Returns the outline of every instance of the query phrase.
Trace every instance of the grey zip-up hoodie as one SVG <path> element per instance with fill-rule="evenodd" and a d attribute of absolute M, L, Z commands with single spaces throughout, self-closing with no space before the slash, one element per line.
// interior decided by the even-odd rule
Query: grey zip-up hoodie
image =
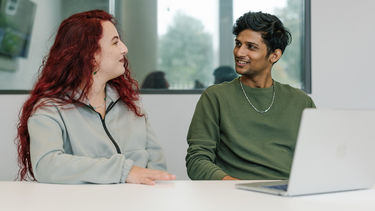
<path fill-rule="evenodd" d="M 78 183 L 124 183 L 130 170 L 133 165 L 146 168 L 166 170 L 166 163 L 161 148 L 155 141 L 155 136 L 146 117 L 137 117 L 120 99 L 116 91 L 107 85 L 106 92 L 106 114 L 104 119 L 84 101 L 84 106 L 71 105 L 59 106 L 52 103 L 48 106 L 44 106 L 38 109 L 28 120 L 28 129 L 30 136 L 30 155 L 34 175 L 38 182 L 71 184 Z"/>

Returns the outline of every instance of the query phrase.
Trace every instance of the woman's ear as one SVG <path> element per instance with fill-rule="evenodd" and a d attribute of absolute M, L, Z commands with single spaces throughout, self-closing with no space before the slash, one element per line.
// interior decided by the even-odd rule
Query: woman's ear
<path fill-rule="evenodd" d="M 275 51 L 270 54 L 269 59 L 272 64 L 276 63 L 280 58 L 282 55 L 282 51 L 280 49 L 276 49 Z"/>

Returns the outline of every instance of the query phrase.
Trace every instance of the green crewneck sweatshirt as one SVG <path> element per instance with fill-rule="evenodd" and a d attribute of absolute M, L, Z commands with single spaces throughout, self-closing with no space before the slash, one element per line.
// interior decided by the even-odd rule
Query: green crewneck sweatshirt
<path fill-rule="evenodd" d="M 275 98 L 272 106 L 267 113 L 258 113 L 248 102 L 241 88 L 238 78 L 233 81 L 211 86 L 204 91 L 197 105 L 189 130 L 187 138 L 189 146 L 186 158 L 186 163 L 188 174 L 191 179 L 221 179 L 225 176 L 230 176 L 241 179 L 257 180 L 268 179 L 288 179 L 302 112 L 306 108 L 315 107 L 312 99 L 299 89 L 274 81 L 274 87 L 266 88 L 254 88 L 243 86 L 246 94 L 253 105 L 259 110 L 266 110 L 272 102 L 273 90 L 275 91 Z"/>

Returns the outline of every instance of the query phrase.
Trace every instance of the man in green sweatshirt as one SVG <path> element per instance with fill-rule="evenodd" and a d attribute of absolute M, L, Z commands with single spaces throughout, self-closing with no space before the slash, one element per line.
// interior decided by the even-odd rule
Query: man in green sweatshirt
<path fill-rule="evenodd" d="M 238 19 L 233 28 L 233 33 L 236 37 L 234 50 L 235 68 L 240 77 L 231 81 L 211 86 L 204 91 L 197 105 L 189 130 L 187 138 L 189 146 L 186 158 L 187 171 L 190 178 L 202 180 L 211 179 L 215 180 L 238 179 L 288 179 L 302 112 L 305 108 L 315 107 L 314 103 L 310 97 L 300 90 L 278 82 L 272 79 L 271 71 L 273 66 L 281 57 L 286 47 L 291 42 L 291 35 L 276 16 L 260 12 L 248 12 Z"/>

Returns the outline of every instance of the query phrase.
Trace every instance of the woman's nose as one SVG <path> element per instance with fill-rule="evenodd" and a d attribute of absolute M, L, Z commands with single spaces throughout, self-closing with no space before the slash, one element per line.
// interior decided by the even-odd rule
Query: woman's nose
<path fill-rule="evenodd" d="M 121 41 L 122 45 L 121 53 L 124 55 L 127 55 L 128 51 L 128 49 L 126 45 Z"/>

